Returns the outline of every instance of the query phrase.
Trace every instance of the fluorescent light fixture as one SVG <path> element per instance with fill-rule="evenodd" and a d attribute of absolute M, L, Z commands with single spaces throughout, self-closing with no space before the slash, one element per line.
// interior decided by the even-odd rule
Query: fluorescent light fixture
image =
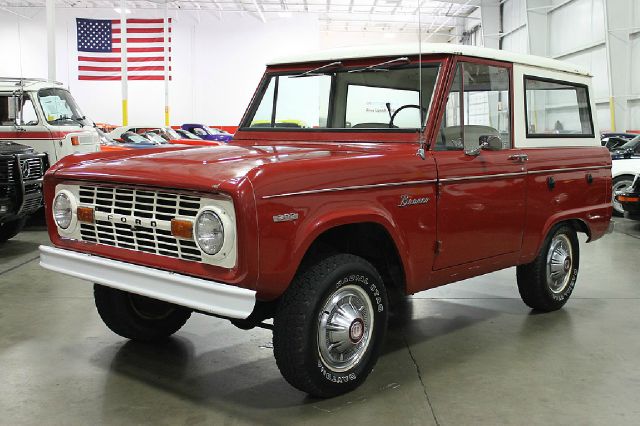
<path fill-rule="evenodd" d="M 117 7 L 113 9 L 119 14 L 121 14 L 122 10 L 121 8 Z M 127 7 L 124 11 L 125 14 L 130 14 L 133 12 L 129 9 Z"/>
<path fill-rule="evenodd" d="M 278 12 L 279 17 L 284 18 L 291 18 L 293 16 L 292 12 L 286 11 L 280 11 L 282 12 Z"/>

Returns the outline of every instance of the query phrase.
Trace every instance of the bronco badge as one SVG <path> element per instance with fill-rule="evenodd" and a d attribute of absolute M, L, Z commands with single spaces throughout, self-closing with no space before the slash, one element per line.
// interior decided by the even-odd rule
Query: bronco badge
<path fill-rule="evenodd" d="M 426 204 L 428 203 L 430 199 L 428 197 L 414 198 L 408 195 L 402 195 L 400 201 L 398 205 L 398 207 L 403 207 L 421 204 Z"/>

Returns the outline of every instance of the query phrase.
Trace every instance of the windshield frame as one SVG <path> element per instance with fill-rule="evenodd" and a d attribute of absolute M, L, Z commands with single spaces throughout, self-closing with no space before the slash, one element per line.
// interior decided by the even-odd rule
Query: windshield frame
<path fill-rule="evenodd" d="M 424 106 L 427 110 L 424 116 L 424 122 L 422 128 L 371 128 L 365 127 L 359 128 L 347 127 L 341 128 L 337 127 L 307 128 L 285 127 L 250 127 L 251 122 L 257 111 L 267 90 L 272 77 L 277 76 L 299 75 L 310 68 L 317 67 L 318 63 L 294 64 L 286 66 L 268 67 L 263 76 L 253 97 L 241 121 L 238 132 L 263 133 L 294 133 L 300 135 L 310 133 L 367 133 L 380 135 L 407 134 L 415 134 L 426 130 L 435 111 L 436 102 L 440 102 L 440 93 L 451 57 L 451 55 L 436 55 L 422 56 L 420 63 L 417 55 L 409 56 L 409 63 L 392 67 L 391 70 L 418 68 L 419 63 L 424 67 L 437 65 L 439 68 L 429 105 Z M 377 63 L 388 58 L 373 58 L 346 60 L 341 61 L 343 65 L 339 71 L 328 73 L 332 79 L 329 97 L 329 116 L 335 107 L 335 73 L 340 72 L 345 72 L 358 69 Z M 236 139 L 241 139 L 240 135 L 236 134 Z M 367 71 L 371 72 L 382 72 L 380 71 Z"/>

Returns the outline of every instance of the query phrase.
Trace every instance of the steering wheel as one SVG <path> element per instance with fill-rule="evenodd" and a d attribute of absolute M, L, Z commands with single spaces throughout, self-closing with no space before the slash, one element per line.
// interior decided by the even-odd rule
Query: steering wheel
<path fill-rule="evenodd" d="M 418 105 L 410 104 L 406 104 L 408 105 L 404 105 L 399 108 L 391 115 L 389 123 L 389 128 L 391 128 L 398 127 L 393 124 L 393 123 L 398 113 L 404 109 L 411 108 L 419 109 L 420 110 L 424 113 L 426 114 L 426 108 L 422 107 L 422 108 Z M 422 119 L 422 113 L 421 115 L 421 121 Z"/>

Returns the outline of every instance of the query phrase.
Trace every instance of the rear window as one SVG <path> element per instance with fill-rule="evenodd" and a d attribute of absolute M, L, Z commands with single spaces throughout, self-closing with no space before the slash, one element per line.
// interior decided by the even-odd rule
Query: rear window
<path fill-rule="evenodd" d="M 532 138 L 577 138 L 594 137 L 594 132 L 588 90 L 587 86 L 575 83 L 525 76 L 525 96 L 527 137 Z"/>

